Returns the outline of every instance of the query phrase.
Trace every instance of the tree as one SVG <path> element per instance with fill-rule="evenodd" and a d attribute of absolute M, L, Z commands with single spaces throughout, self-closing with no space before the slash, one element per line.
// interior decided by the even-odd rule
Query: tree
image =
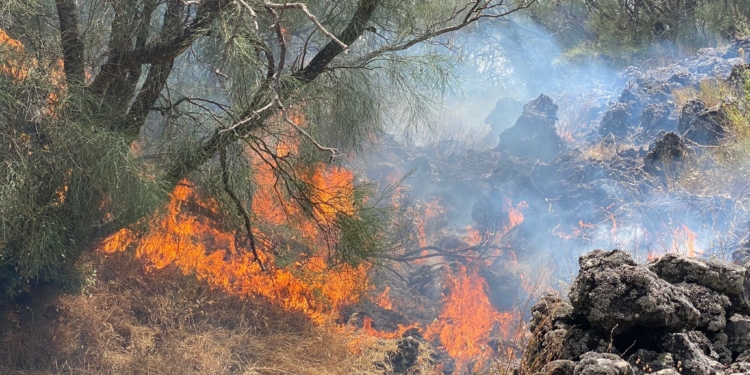
<path fill-rule="evenodd" d="M 33 280 L 57 280 L 92 241 L 143 219 L 158 209 L 174 186 L 190 177 L 227 204 L 225 209 L 253 244 L 253 210 L 249 205 L 253 192 L 253 158 L 272 167 L 280 193 L 289 197 L 312 216 L 325 208 L 305 181 L 305 166 L 324 158 L 332 161 L 363 146 L 363 141 L 380 130 L 388 109 L 407 109 L 416 120 L 433 95 L 443 90 L 449 76 L 449 35 L 485 19 L 497 19 L 530 6 L 535 0 L 414 1 L 410 0 L 313 0 L 306 2 L 276 2 L 258 0 L 6 0 L 0 8 L 0 130 L 0 283 L 7 291 L 18 291 Z M 339 212 L 332 246 L 346 261 L 374 254 L 365 250 L 349 251 L 337 245 L 363 239 L 346 231 L 364 227 L 363 207 L 355 212 Z M 290 141 L 300 148 L 292 154 L 282 149 Z"/>
<path fill-rule="evenodd" d="M 694 51 L 700 48 L 715 45 L 718 40 L 729 39 L 746 34 L 750 4 L 741 0 L 724 0 L 720 1 L 698 0 L 548 0 L 540 2 L 533 12 L 533 18 L 544 25 L 556 35 L 566 49 L 573 50 L 578 49 L 585 54 L 601 53 L 620 63 L 630 64 L 635 59 L 645 59 L 653 57 L 651 49 L 655 47 L 657 53 L 677 51 Z"/>

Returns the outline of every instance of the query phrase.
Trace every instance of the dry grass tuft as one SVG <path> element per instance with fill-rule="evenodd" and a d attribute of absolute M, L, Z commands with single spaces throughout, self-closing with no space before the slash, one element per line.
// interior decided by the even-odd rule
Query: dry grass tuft
<path fill-rule="evenodd" d="M 377 366 L 376 362 L 387 362 L 387 353 L 395 348 L 396 340 L 376 340 L 352 350 L 353 334 L 337 332 L 316 326 L 300 314 L 284 311 L 261 300 L 236 298 L 210 289 L 204 284 L 169 268 L 154 274 L 145 274 L 137 263 L 126 253 L 93 261 L 99 273 L 95 282 L 80 295 L 58 295 L 54 290 L 40 291 L 28 305 L 0 306 L 0 374 L 250 374 L 383 374 L 383 365 Z M 428 374 L 429 361 L 425 360 L 424 374 Z"/>
<path fill-rule="evenodd" d="M 700 82 L 698 89 L 687 87 L 680 89 L 676 89 L 672 91 L 676 109 L 681 110 L 686 103 L 693 99 L 699 99 L 705 103 L 708 108 L 713 107 L 721 104 L 728 95 L 732 94 L 733 91 L 728 83 L 714 79 L 705 79 Z"/>

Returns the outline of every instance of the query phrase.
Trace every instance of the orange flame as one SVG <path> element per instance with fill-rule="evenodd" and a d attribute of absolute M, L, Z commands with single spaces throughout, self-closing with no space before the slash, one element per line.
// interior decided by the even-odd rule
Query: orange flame
<path fill-rule="evenodd" d="M 306 215 L 288 198 L 284 198 L 277 190 L 278 182 L 272 168 L 267 163 L 254 159 L 254 177 L 257 184 L 251 203 L 253 219 L 258 224 L 253 232 L 261 261 L 269 269 L 264 272 L 250 251 L 246 251 L 240 238 L 204 216 L 197 215 L 184 207 L 200 206 L 199 212 L 217 213 L 220 207 L 216 201 L 202 199 L 193 186 L 187 181 L 182 181 L 173 191 L 164 216 L 150 219 L 148 233 L 141 237 L 126 228 L 107 239 L 99 249 L 104 253 L 124 250 L 132 245 L 136 250 L 136 256 L 144 261 L 148 270 L 160 270 L 172 264 L 186 274 L 194 274 L 211 285 L 241 296 L 261 296 L 289 310 L 302 311 L 314 321 L 322 324 L 334 317 L 342 306 L 356 302 L 369 285 L 366 280 L 369 265 L 329 267 L 326 230 L 333 230 L 339 214 L 354 214 L 353 197 L 353 175 L 347 169 L 319 164 L 307 171 L 302 171 L 300 178 L 311 186 L 308 197 L 319 208 Z M 287 234 L 282 239 L 275 235 L 277 227 Z M 279 257 L 288 265 L 280 266 Z"/>
<path fill-rule="evenodd" d="M 456 273 L 446 273 L 446 288 L 450 292 L 444 299 L 444 305 L 438 318 L 426 328 L 425 337 L 429 340 L 439 339 L 449 355 L 456 360 L 457 368 L 461 371 L 469 370 L 478 371 L 484 367 L 494 355 L 489 343 L 493 330 L 499 330 L 500 335 L 504 338 L 510 337 L 515 317 L 513 313 L 496 311 L 491 304 L 487 295 L 488 287 L 485 280 L 479 275 L 477 267 L 472 267 L 468 270 L 460 264 Z"/>
<path fill-rule="evenodd" d="M 384 290 L 379 296 L 377 302 L 378 305 L 383 308 L 389 310 L 393 310 L 393 303 L 389 295 L 390 290 L 390 286 L 386 286 Z"/>
<path fill-rule="evenodd" d="M 509 223 L 504 226 L 503 231 L 507 233 L 517 226 L 523 223 L 524 219 L 523 214 L 521 210 L 527 208 L 528 206 L 527 202 L 523 201 L 518 204 L 514 207 L 511 200 L 508 198 L 506 198 L 504 204 L 504 211 L 508 213 L 509 217 Z"/>
<path fill-rule="evenodd" d="M 689 257 L 694 257 L 702 255 L 705 252 L 696 245 L 696 233 L 693 232 L 685 225 L 673 230 L 672 237 L 672 252 L 679 253 L 683 253 Z"/>

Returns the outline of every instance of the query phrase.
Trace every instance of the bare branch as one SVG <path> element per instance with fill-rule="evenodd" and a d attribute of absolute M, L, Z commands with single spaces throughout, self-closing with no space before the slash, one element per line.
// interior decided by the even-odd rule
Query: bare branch
<path fill-rule="evenodd" d="M 338 149 L 336 148 L 327 147 L 323 146 L 316 140 L 307 132 L 288 117 L 284 113 L 284 121 L 293 126 L 297 132 L 298 132 L 314 144 L 318 150 L 331 153 L 331 157 L 330 162 L 342 155 L 338 153 Z"/>
<path fill-rule="evenodd" d="M 349 46 L 340 40 L 332 33 L 325 28 L 319 21 L 315 15 L 311 13 L 305 4 L 301 3 L 292 3 L 278 4 L 264 1 L 264 6 L 276 9 L 288 9 L 292 8 L 299 9 L 313 22 L 320 31 L 344 49 L 344 53 L 349 53 Z"/>
<path fill-rule="evenodd" d="M 473 5 L 466 14 L 461 22 L 456 24 L 425 33 L 414 38 L 397 44 L 384 46 L 363 56 L 357 61 L 364 62 L 369 61 L 376 57 L 385 53 L 401 51 L 405 50 L 417 44 L 447 33 L 453 32 L 461 29 L 483 18 L 500 18 L 527 8 L 537 1 L 535 0 L 523 0 L 522 3 L 504 12 L 494 14 L 485 12 L 490 9 L 494 9 L 504 4 L 502 0 L 498 4 L 493 4 L 493 1 L 475 0 Z M 453 14 L 450 19 L 454 19 L 458 14 Z"/>
<path fill-rule="evenodd" d="M 243 0 L 236 0 L 239 4 L 243 6 L 250 14 L 253 21 L 253 24 L 256 31 L 260 28 L 259 27 L 257 20 L 257 15 L 255 11 L 248 3 Z"/>
<path fill-rule="evenodd" d="M 226 149 L 224 149 L 220 152 L 219 159 L 220 159 L 221 171 L 223 185 L 225 190 L 235 205 L 238 211 L 238 214 L 242 217 L 247 235 L 249 240 L 252 253 L 253 253 L 254 259 L 259 265 L 262 271 L 266 270 L 258 254 L 255 237 L 252 231 L 252 225 L 249 213 L 247 211 L 238 197 L 230 187 L 229 174 L 227 163 Z"/>

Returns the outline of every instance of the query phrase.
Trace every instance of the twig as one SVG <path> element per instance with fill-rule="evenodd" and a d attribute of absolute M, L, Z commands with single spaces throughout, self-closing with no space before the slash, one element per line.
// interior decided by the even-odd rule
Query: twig
<path fill-rule="evenodd" d="M 260 28 L 259 27 L 257 20 L 257 15 L 253 8 L 243 0 L 237 0 L 237 2 L 245 8 L 250 13 L 253 23 L 254 27 L 256 31 Z"/>
<path fill-rule="evenodd" d="M 288 117 L 284 113 L 284 120 L 291 125 L 301 134 L 313 143 L 318 150 L 331 153 L 330 159 L 329 163 L 333 161 L 342 155 L 338 153 L 338 148 L 327 147 L 323 146 L 313 137 L 293 121 Z"/>
<path fill-rule="evenodd" d="M 257 250 L 255 238 L 252 229 L 250 217 L 247 211 L 243 206 L 241 201 L 230 187 L 229 175 L 226 157 L 226 150 L 222 149 L 219 156 L 221 168 L 221 175 L 224 189 L 227 193 L 235 205 L 238 211 L 238 213 L 243 219 L 246 232 L 249 240 L 252 253 L 254 257 L 254 261 L 258 263 L 262 271 L 266 271 L 266 269 L 259 257 Z"/>
<path fill-rule="evenodd" d="M 260 118 L 260 113 L 270 108 L 273 104 L 273 102 L 269 102 L 267 105 L 257 110 L 252 111 L 252 114 L 246 118 L 225 129 L 219 130 L 219 133 L 223 133 L 233 131 L 237 128 L 251 121 L 256 118 Z"/>
<path fill-rule="evenodd" d="M 271 8 L 282 9 L 286 9 L 293 8 L 300 9 L 316 26 L 320 31 L 342 47 L 344 49 L 344 53 L 348 54 L 349 50 L 349 46 L 344 43 L 338 39 L 335 35 L 326 29 L 319 21 L 315 15 L 311 13 L 305 4 L 301 3 L 292 3 L 278 4 L 264 1 L 264 6 Z"/>

